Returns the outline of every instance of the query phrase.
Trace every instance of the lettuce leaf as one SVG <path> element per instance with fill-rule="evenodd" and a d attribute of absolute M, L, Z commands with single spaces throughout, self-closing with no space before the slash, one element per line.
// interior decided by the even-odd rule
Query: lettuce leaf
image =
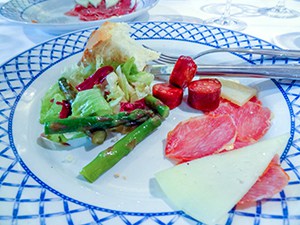
<path fill-rule="evenodd" d="M 85 133 L 81 132 L 71 132 L 73 133 L 57 134 L 45 135 L 44 137 L 48 139 L 50 141 L 65 145 L 70 144 L 70 141 L 85 137 L 87 137 L 87 135 Z M 73 142 L 72 144 L 74 144 Z"/>
<path fill-rule="evenodd" d="M 81 64 L 79 65 L 74 65 L 70 67 L 68 67 L 63 71 L 61 76 L 66 78 L 70 83 L 73 87 L 75 87 L 79 84 L 83 82 L 84 80 L 85 79 L 92 75 L 96 70 L 96 65 L 92 64 L 86 65 L 88 66 L 84 66 Z"/>
<path fill-rule="evenodd" d="M 104 66 L 111 66 L 115 69 L 114 70 L 119 66 L 122 64 L 119 62 L 113 61 L 103 60 L 105 59 L 101 56 L 103 55 L 97 55 L 96 58 L 96 69 L 98 69 Z"/>
<path fill-rule="evenodd" d="M 58 104 L 55 103 L 57 102 L 61 102 L 66 99 L 64 95 L 60 90 L 58 83 L 57 83 L 53 85 L 52 85 L 45 95 L 42 99 L 41 105 L 40 116 L 40 123 L 42 124 L 49 120 L 59 118 L 59 115 L 62 108 L 62 106 Z"/>
<path fill-rule="evenodd" d="M 127 79 L 125 74 L 122 71 L 121 66 L 119 66 L 116 70 L 116 74 L 118 75 L 119 81 L 119 85 L 122 90 L 123 90 L 125 99 L 130 102 L 132 97 L 135 93 L 134 94 L 134 89 L 129 83 Z"/>
<path fill-rule="evenodd" d="M 72 115 L 70 116 L 99 116 L 112 113 L 112 110 L 110 106 L 103 96 L 99 88 L 92 88 L 94 89 L 90 89 L 78 92 L 75 99 L 72 104 Z"/>
<path fill-rule="evenodd" d="M 133 57 L 129 59 L 122 65 L 122 71 L 125 75 L 128 82 L 134 89 L 134 94 L 135 95 L 131 94 L 132 96 L 131 101 L 135 101 L 140 99 L 148 95 L 151 91 L 151 90 L 150 86 L 154 79 L 154 75 L 150 73 L 143 71 L 138 71 L 137 67 L 135 63 L 134 64 L 135 60 Z M 134 99 L 133 95 L 134 96 L 136 97 Z"/>
<path fill-rule="evenodd" d="M 116 106 L 123 100 L 125 100 L 125 95 L 123 91 L 119 85 L 118 86 L 119 81 L 118 77 L 116 73 L 112 72 L 106 78 L 107 85 L 106 86 L 104 91 L 108 93 L 106 97 L 106 98 L 108 102 L 112 108 Z"/>
<path fill-rule="evenodd" d="M 135 62 L 135 58 L 133 57 L 132 57 L 128 59 L 125 63 L 121 65 L 122 69 L 122 71 L 125 75 L 127 77 L 132 74 L 137 74 L 139 72 L 137 68 L 137 67 L 134 62 Z"/>

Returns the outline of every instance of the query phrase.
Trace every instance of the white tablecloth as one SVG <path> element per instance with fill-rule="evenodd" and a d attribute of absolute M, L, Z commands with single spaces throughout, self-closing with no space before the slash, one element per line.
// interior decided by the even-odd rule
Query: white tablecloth
<path fill-rule="evenodd" d="M 15 164 L 14 158 L 8 158 L 4 165 L 0 163 L 0 171 L 5 174 L 3 176 L 5 185 L 2 193 L 1 185 L 0 190 L 3 204 L 0 204 L 0 212 L 4 212 L 0 224 L 5 225 L 18 223 L 19 225 L 44 223 L 51 224 L 64 224 L 67 222 L 76 224 L 83 223 L 87 224 L 89 220 L 99 221 L 105 224 L 136 223 L 147 224 L 172 223 L 180 224 L 191 221 L 190 219 L 181 217 L 179 215 L 166 212 L 162 218 L 154 216 L 150 218 L 146 215 L 136 213 L 120 214 L 107 210 L 85 209 L 84 200 L 88 197 L 78 198 L 82 203 L 76 203 L 77 200 L 72 197 L 80 191 L 90 193 L 101 189 L 94 188 L 87 185 L 79 187 L 70 195 L 71 197 L 61 198 L 64 192 L 59 190 L 70 190 L 68 185 L 77 184 L 79 182 L 74 180 L 66 186 L 62 185 L 56 190 L 52 186 L 58 179 L 66 177 L 69 173 L 58 178 L 50 183 L 46 189 L 44 185 L 35 187 L 35 179 L 39 178 L 43 184 L 43 178 L 38 177 L 40 173 L 34 174 L 43 164 L 36 167 L 35 164 L 32 174 L 37 177 L 33 179 L 18 170 L 22 165 Z M 268 106 L 276 113 L 274 117 L 276 119 L 272 123 L 276 124 L 275 129 L 286 131 L 291 126 L 294 133 L 295 129 L 295 146 L 293 146 L 290 162 L 294 167 L 285 167 L 291 176 L 291 185 L 287 189 L 287 191 L 274 201 L 275 204 L 265 208 L 259 207 L 253 211 L 249 210 L 250 216 L 245 217 L 245 221 L 239 214 L 234 215 L 234 220 L 233 224 L 237 224 L 235 217 L 246 222 L 238 224 L 281 224 L 279 223 L 294 225 L 299 224 L 299 200 L 297 199 L 300 195 L 297 186 L 299 178 L 296 176 L 299 169 L 299 158 L 295 152 L 299 150 L 297 139 L 299 135 L 297 127 L 299 124 L 299 117 L 298 113 L 300 101 L 296 97 L 300 87 L 296 84 L 288 87 L 290 91 L 289 95 L 292 100 L 292 109 L 288 107 L 279 91 L 275 93 L 268 89 L 270 84 L 263 84 L 259 87 L 268 93 Z M 233 7 L 233 13 L 235 17 L 246 22 L 248 26 L 243 32 L 271 42 L 279 35 L 297 32 L 300 33 L 300 17 L 289 19 L 284 19 L 268 18 L 257 13 L 258 8 L 269 7 L 276 4 L 276 0 L 252 0 L 247 2 L 243 0 L 233 0 L 233 4 L 238 4 L 243 7 L 244 11 L 240 11 Z M 161 15 L 169 15 L 174 16 L 169 18 L 186 21 L 193 22 L 199 22 L 206 19 L 217 16 L 214 11 L 217 5 L 225 2 L 225 0 L 206 0 L 161 0 L 158 4 L 140 19 L 144 21 L 150 18 L 168 18 Z M 42 42 L 55 37 L 53 34 L 46 33 L 33 27 L 17 25 L 0 18 L 0 65 L 6 62 L 16 55 Z M 15 111 L 13 101 L 16 96 L 7 95 L 9 88 L 5 88 L 3 92 L 7 101 L 2 108 L 2 118 L 3 128 L 1 134 L 5 139 L 6 132 L 12 128 L 6 130 L 5 123 L 14 124 L 22 121 L 22 117 L 21 113 L 26 112 L 27 117 L 32 110 L 37 108 L 32 106 L 36 101 L 30 101 L 31 97 L 31 90 L 27 89 L 28 95 L 23 103 Z M 31 157 L 33 153 L 26 153 L 26 146 L 32 146 L 25 144 L 21 151 L 25 156 L 25 164 L 29 158 L 33 158 L 31 166 L 48 155 L 48 154 L 36 157 Z M 136 191 L 139 196 L 143 196 L 144 191 L 130 185 L 126 186 L 113 188 L 123 190 L 129 189 L 131 195 Z M 55 167 L 55 160 L 45 168 L 53 168 L 51 177 L 55 173 L 62 172 L 61 168 L 73 168 L 73 164 L 69 167 L 65 165 L 62 167 Z M 300 0 L 287 0 L 287 6 L 295 9 L 300 12 Z M 58 160 L 62 163 L 70 159 L 76 161 L 76 157 L 66 152 L 66 156 Z M 17 119 L 8 123 L 6 117 L 10 110 L 16 115 Z M 25 132 L 21 139 L 27 142 L 28 135 L 26 135 L 30 125 L 25 122 Z M 14 77 L 9 82 L 20 93 L 20 88 Z M 126 207 L 126 202 L 113 202 L 120 208 L 122 212 L 122 207 Z M 144 202 L 137 199 L 132 200 L 142 208 Z M 119 179 L 121 185 L 127 178 L 124 176 Z M 275 214 L 269 220 L 268 216 L 273 209 Z M 37 89 L 38 81 L 32 91 L 34 96 Z M 290 216 L 291 219 L 281 218 L 281 212 L 286 216 Z M 102 193 L 114 193 L 106 190 L 99 194 L 98 198 L 102 196 Z M 150 203 L 150 209 L 152 199 L 150 197 L 144 201 Z M 22 130 L 14 128 L 21 137 Z M 29 110 L 21 107 L 29 106 L 34 107 Z M 127 180 L 131 179 L 138 183 L 133 177 L 128 176 Z M 142 164 L 138 163 L 136 168 L 142 168 Z M 4 148 L 3 155 L 9 155 Z M 113 183 L 109 183 L 107 187 L 113 187 Z M 286 123 L 289 119 L 295 120 L 290 123 Z M 35 196 L 43 198 L 40 202 Z M 0 0 L 1 5 L 7 0 Z M 2 145 L 6 149 L 6 145 L 3 141 Z M 102 207 L 110 208 L 110 204 Z M 3 206 L 8 204 L 8 210 Z M 147 209 L 142 209 L 138 212 L 143 212 Z M 68 198 L 75 200 L 69 202 Z M 280 97 L 279 102 L 275 97 Z M 13 215 L 9 214 L 10 208 Z M 6 169 L 9 164 L 10 159 L 11 165 Z M 151 212 L 157 209 L 151 208 Z M 128 213 L 134 210 L 128 209 Z M 260 209 L 263 215 L 260 217 Z M 151 175 L 147 173 L 146 178 Z M 47 188 L 52 189 L 46 192 Z M 283 43 L 281 47 L 286 47 Z M 158 165 L 156 161 L 153 165 Z M 144 183 L 148 186 L 148 181 Z M 232 220 L 232 215 L 228 221 Z M 97 205 L 92 202 L 91 205 Z M 132 167 L 129 171 L 133 171 Z M 149 193 L 153 191 L 149 189 Z M 125 199 L 129 199 L 125 195 Z M 11 149 L 9 154 L 12 154 Z M 295 160 L 295 167 L 293 164 Z"/>
<path fill-rule="evenodd" d="M 243 0 L 234 0 L 233 2 L 232 13 L 235 17 L 247 23 L 247 28 L 241 32 L 252 35 L 276 44 L 284 48 L 289 48 L 293 47 L 293 41 L 299 43 L 300 39 L 300 16 L 295 18 L 285 19 L 272 18 L 258 14 L 257 10 L 264 7 L 270 7 L 276 5 L 276 0 L 252 0 L 247 2 Z M 210 0 L 206 1 L 202 0 L 160 0 L 158 4 L 148 12 L 148 15 L 144 15 L 138 19 L 144 21 L 153 18 L 166 18 L 157 15 L 175 15 L 177 20 L 196 22 L 218 16 L 218 6 L 226 1 L 215 0 L 215 1 Z M 13 24 L 0 17 L 0 64 L 4 63 L 11 58 L 20 53 L 44 41 L 56 36 L 53 34 L 46 33 L 33 27 Z M 284 43 L 280 43 L 276 42 L 276 37 L 280 35 L 288 34 L 290 33 L 294 33 L 298 35 L 295 39 L 288 40 Z M 300 11 L 300 0 L 287 0 L 286 3 L 287 7 Z M 0 0 L 0 6 L 7 1 L 8 0 Z M 236 5 L 240 8 L 235 7 Z"/>

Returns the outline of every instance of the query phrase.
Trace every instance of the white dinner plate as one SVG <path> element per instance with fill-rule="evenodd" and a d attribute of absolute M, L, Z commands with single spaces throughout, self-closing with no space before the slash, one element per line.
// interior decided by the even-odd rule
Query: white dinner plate
<path fill-rule="evenodd" d="M 147 11 L 155 6 L 158 2 L 158 0 L 137 0 L 136 10 L 132 13 L 120 16 L 115 16 L 107 19 L 92 21 L 81 21 L 78 17 L 68 16 L 65 15 L 66 12 L 74 8 L 75 4 L 75 0 L 16 0 L 12 0 L 4 4 L 0 9 L 0 15 L 6 19 L 12 22 L 35 27 L 47 32 L 57 34 L 75 30 L 79 29 L 83 29 L 94 26 L 98 26 L 105 21 L 126 22 L 132 21 L 136 18 L 147 13 Z"/>
<path fill-rule="evenodd" d="M 293 32 L 289 33 L 286 33 L 276 36 L 273 40 L 275 44 L 283 48 L 287 49 L 291 49 L 300 50 L 300 32 Z"/>
<path fill-rule="evenodd" d="M 89 144 L 72 149 L 50 150 L 39 144 L 38 138 L 44 129 L 39 122 L 40 101 L 47 90 L 59 77 L 62 70 L 66 67 L 77 62 L 81 55 L 87 39 L 94 28 L 90 28 L 63 35 L 40 44 L 24 52 L 3 64 L 0 68 L 0 178 L 0 225 L 17 224 L 78 225 L 97 224 L 126 225 L 130 224 L 153 225 L 171 224 L 179 225 L 202 224 L 168 204 L 154 181 L 154 173 L 174 165 L 164 155 L 164 146 L 167 133 L 180 121 L 193 116 L 202 115 L 199 111 L 193 110 L 185 103 L 173 110 L 161 126 L 142 142 L 126 157 L 91 185 L 79 176 L 79 171 L 100 151 L 112 145 L 114 140 L 110 138 L 102 145 L 96 147 Z M 257 202 L 257 206 L 244 210 L 231 209 L 223 224 L 229 225 L 244 224 L 263 225 L 286 224 L 293 225 L 300 224 L 300 161 L 299 130 L 300 82 L 292 80 L 249 79 L 238 79 L 241 82 L 258 89 L 258 96 L 264 105 L 270 108 L 273 114 L 272 125 L 264 138 L 268 138 L 289 132 L 290 137 L 281 157 L 282 167 L 290 177 L 289 183 L 282 192 L 270 198 Z M 131 36 L 139 42 L 157 50 L 175 55 L 184 54 L 194 54 L 201 50 L 219 47 L 242 47 L 277 48 L 271 44 L 257 38 L 233 31 L 191 23 L 175 22 L 157 22 L 131 23 Z M 237 55 L 227 53 L 220 56 L 216 55 L 203 57 L 202 62 L 215 63 L 241 63 L 264 64 L 293 63 L 297 61 L 283 60 L 272 60 L 247 54 Z"/>

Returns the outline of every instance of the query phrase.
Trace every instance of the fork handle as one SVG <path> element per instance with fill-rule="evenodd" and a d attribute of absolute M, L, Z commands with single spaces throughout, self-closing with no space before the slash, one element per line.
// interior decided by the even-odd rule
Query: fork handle
<path fill-rule="evenodd" d="M 275 57 L 286 58 L 300 58 L 300 50 L 296 50 L 278 49 L 269 49 L 249 48 L 216 48 L 214 49 L 208 50 L 200 53 L 194 56 L 193 58 L 196 59 L 204 55 L 212 53 L 223 52 L 239 53 L 256 54 L 263 55 L 267 55 Z"/>
<path fill-rule="evenodd" d="M 248 77 L 259 78 L 272 78 L 276 79 L 283 78 L 298 80 L 300 80 L 300 64 L 292 64 L 288 65 L 198 65 L 197 74 L 203 76 L 212 76 L 235 77 L 245 77 L 250 78 Z M 174 66 L 170 64 L 169 65 L 163 64 L 155 64 L 153 65 L 147 65 L 145 70 L 154 74 L 155 75 L 170 75 Z"/>
<path fill-rule="evenodd" d="M 300 79 L 300 65 L 292 64 L 290 65 L 249 65 L 251 66 L 243 65 L 216 65 L 199 65 L 197 72 L 197 75 L 215 76 L 234 77 L 245 77 L 250 78 L 248 77 L 259 78 L 272 78 L 277 79 L 282 78 L 293 79 L 297 80 Z"/>

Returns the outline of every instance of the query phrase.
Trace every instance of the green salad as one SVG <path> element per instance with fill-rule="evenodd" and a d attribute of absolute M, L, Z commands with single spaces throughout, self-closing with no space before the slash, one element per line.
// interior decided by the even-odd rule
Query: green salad
<path fill-rule="evenodd" d="M 52 85 L 46 93 L 42 100 L 40 115 L 40 123 L 45 125 L 45 127 L 49 127 L 52 123 L 68 119 L 73 123 L 79 118 L 106 116 L 110 115 L 117 114 L 121 111 L 126 111 L 125 107 L 129 104 L 134 105 L 152 92 L 150 86 L 154 78 L 153 74 L 143 71 L 138 71 L 134 57 L 128 59 L 125 63 L 105 62 L 100 58 L 97 59 L 95 64 L 90 64 L 84 67 L 82 64 L 73 66 L 65 69 L 56 83 Z M 45 129 L 43 136 L 52 141 L 64 144 L 68 143 L 69 140 L 85 136 L 93 136 L 92 134 L 99 130 L 97 127 L 89 130 L 79 128 L 75 131 L 61 131 L 49 132 Z M 146 108 L 141 106 L 141 101 L 138 108 Z M 105 129 L 99 129 L 102 131 Z"/>

